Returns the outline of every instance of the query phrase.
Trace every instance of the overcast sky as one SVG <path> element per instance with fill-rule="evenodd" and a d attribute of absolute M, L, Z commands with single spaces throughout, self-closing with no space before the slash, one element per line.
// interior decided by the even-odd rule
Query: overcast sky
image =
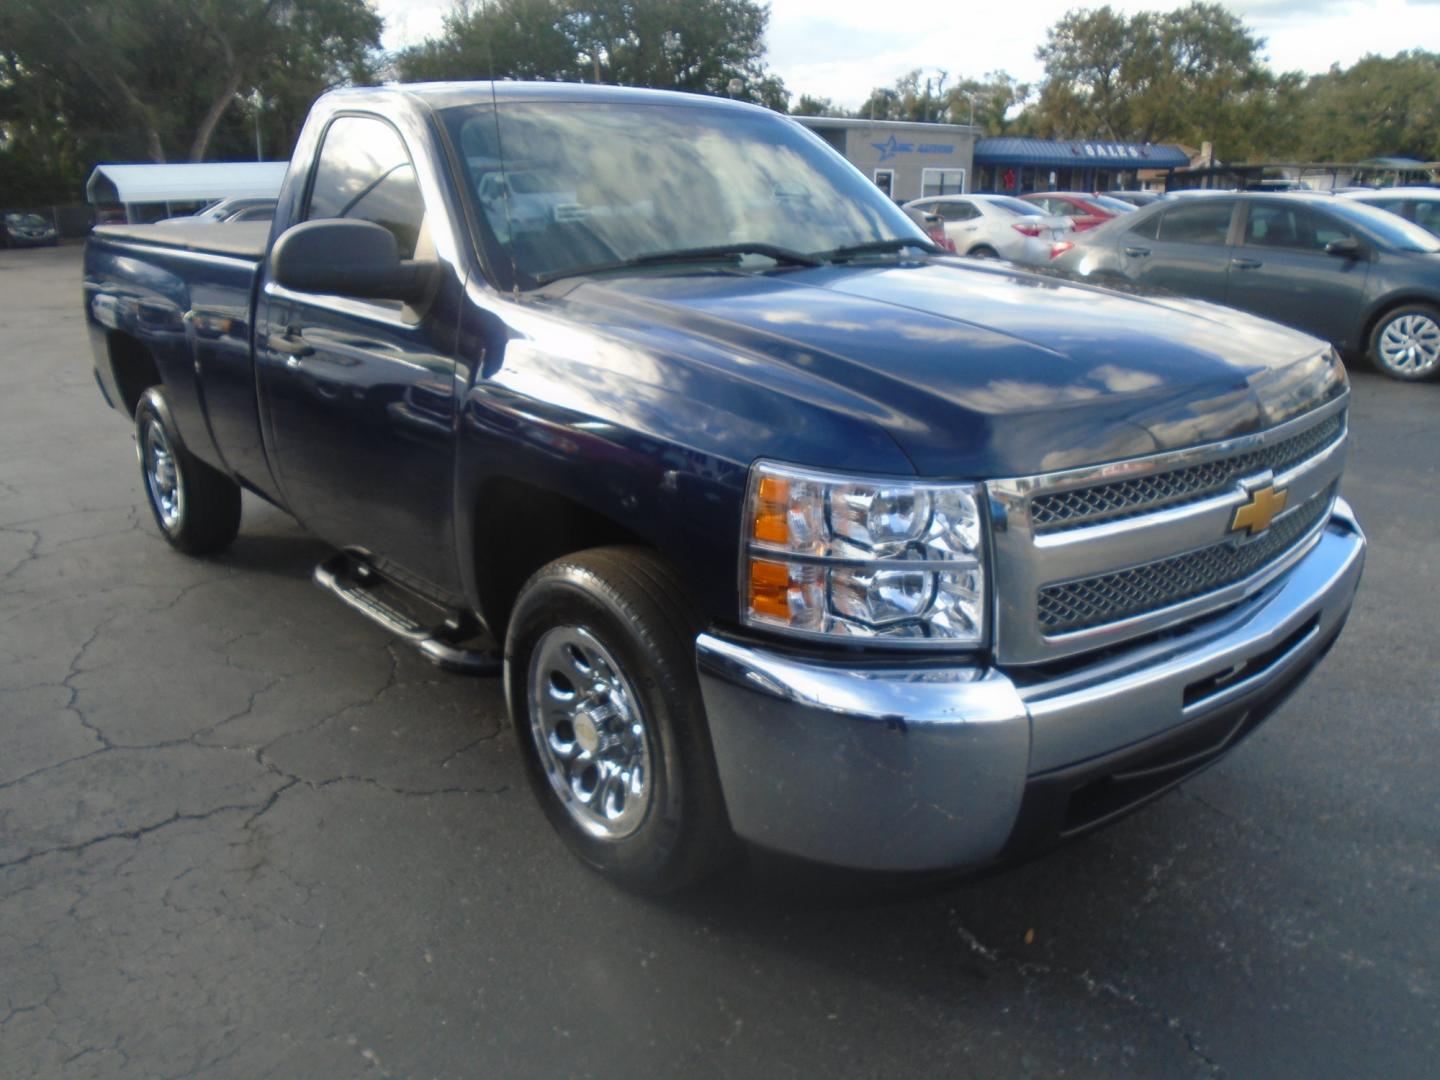
<path fill-rule="evenodd" d="M 913 68 L 949 70 L 952 78 L 1005 70 L 1024 81 L 1038 81 L 1043 71 L 1034 56 L 1047 28 L 1072 8 L 1102 6 L 1073 0 L 1021 0 L 1009 3 L 979 0 L 772 0 L 767 60 L 792 93 L 830 97 L 843 106 L 857 107 L 875 85 L 887 85 Z M 1440 0 L 1229 0 L 1225 4 L 1266 40 L 1264 53 L 1275 70 L 1325 71 L 1336 62 L 1345 67 L 1368 52 L 1391 55 L 1404 49 L 1440 47 Z M 386 21 L 385 45 L 393 50 L 437 33 L 454 0 L 370 0 Z M 1112 0 L 1111 6 L 1123 10 L 1166 10 L 1181 4 Z"/>

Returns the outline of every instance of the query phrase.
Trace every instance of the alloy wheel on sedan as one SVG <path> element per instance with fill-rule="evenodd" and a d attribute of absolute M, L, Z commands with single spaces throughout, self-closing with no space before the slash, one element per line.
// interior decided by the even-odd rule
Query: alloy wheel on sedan
<path fill-rule="evenodd" d="M 1411 308 L 1399 309 L 1376 328 L 1372 346 L 1372 354 L 1377 363 L 1386 373 L 1401 379 L 1416 380 L 1428 378 L 1440 372 L 1440 316 L 1429 308 Z"/>

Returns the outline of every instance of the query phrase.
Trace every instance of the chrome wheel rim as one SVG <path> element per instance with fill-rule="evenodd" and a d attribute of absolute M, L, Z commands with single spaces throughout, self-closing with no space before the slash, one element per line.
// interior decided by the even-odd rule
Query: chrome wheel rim
<path fill-rule="evenodd" d="M 528 698 L 531 735 L 550 784 L 570 817 L 592 837 L 614 841 L 630 835 L 643 823 L 652 798 L 650 738 L 645 718 L 630 682 L 609 650 L 583 627 L 563 626 L 549 629 L 537 642 L 530 664 Z"/>
<path fill-rule="evenodd" d="M 151 420 L 145 427 L 141 445 L 142 463 L 148 494 L 164 528 L 172 532 L 178 525 L 184 513 L 184 492 L 177 461 L 161 426 Z"/>
<path fill-rule="evenodd" d="M 1399 316 L 1387 323 L 1379 336 L 1377 348 L 1382 363 L 1388 370 L 1408 376 L 1422 376 L 1430 373 L 1440 366 L 1440 323 L 1428 315 L 1414 313 Z"/>

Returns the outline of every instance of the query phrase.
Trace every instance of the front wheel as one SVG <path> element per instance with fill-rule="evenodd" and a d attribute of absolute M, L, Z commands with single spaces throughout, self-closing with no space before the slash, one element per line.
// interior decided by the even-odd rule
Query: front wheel
<path fill-rule="evenodd" d="M 227 546 L 237 536 L 241 515 L 241 491 L 234 481 L 192 455 L 180 440 L 163 389 L 153 386 L 142 394 L 135 411 L 137 449 L 147 501 L 162 535 L 171 546 L 187 554 L 198 555 L 214 552 Z"/>
<path fill-rule="evenodd" d="M 1434 377 L 1440 370 L 1440 311 L 1427 305 L 1416 304 L 1403 306 L 1385 314 L 1375 326 L 1370 339 L 1370 358 L 1379 369 L 1390 376 L 1407 381 L 1418 381 Z"/>
<path fill-rule="evenodd" d="M 553 827 L 582 860 L 627 888 L 654 894 L 673 892 L 711 873 L 725 860 L 731 837 L 711 748 L 692 654 L 696 623 L 675 573 L 653 553 L 637 548 L 597 548 L 553 561 L 531 577 L 518 598 L 506 641 L 505 672 L 510 712 L 532 787 Z"/>

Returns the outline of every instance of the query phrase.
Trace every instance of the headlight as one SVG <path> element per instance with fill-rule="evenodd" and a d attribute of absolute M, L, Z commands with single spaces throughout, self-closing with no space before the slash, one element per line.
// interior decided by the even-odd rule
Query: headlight
<path fill-rule="evenodd" d="M 980 485 L 936 484 L 893 479 L 840 476 L 759 462 L 751 470 L 746 503 L 742 587 L 743 619 L 747 624 L 814 637 L 868 639 L 889 644 L 973 646 L 983 643 L 985 632 L 985 589 Z"/>

